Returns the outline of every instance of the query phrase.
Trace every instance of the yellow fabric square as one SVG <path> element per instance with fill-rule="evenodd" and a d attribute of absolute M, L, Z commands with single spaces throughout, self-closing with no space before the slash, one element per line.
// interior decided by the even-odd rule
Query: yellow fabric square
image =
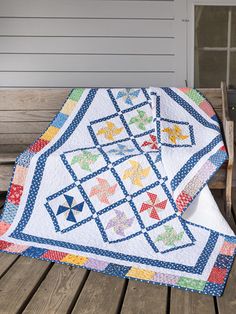
<path fill-rule="evenodd" d="M 135 278 L 147 280 L 151 280 L 154 277 L 155 273 L 154 271 L 145 270 L 133 267 L 133 268 L 130 269 L 126 276 L 132 277 Z"/>
<path fill-rule="evenodd" d="M 48 141 L 52 140 L 57 133 L 58 133 L 59 129 L 59 128 L 52 126 L 51 125 L 41 137 L 41 139 Z"/>
<path fill-rule="evenodd" d="M 62 262 L 70 263 L 73 264 L 82 266 L 88 259 L 87 257 L 79 256 L 71 254 L 69 254 L 65 256 L 61 261 Z"/>
<path fill-rule="evenodd" d="M 70 99 L 68 99 L 64 105 L 61 111 L 61 113 L 68 115 L 70 115 L 74 109 L 77 103 L 77 102 Z"/>

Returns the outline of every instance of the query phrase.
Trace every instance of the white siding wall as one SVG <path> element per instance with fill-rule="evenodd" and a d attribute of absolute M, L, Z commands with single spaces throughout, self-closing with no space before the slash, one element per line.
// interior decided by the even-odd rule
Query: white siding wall
<path fill-rule="evenodd" d="M 186 0 L 164 1 L 111 1 L 47 0 L 0 0 L 0 87 L 62 87 L 85 86 L 125 86 L 172 85 L 183 86 L 186 78 L 186 24 L 182 21 L 186 16 Z"/>

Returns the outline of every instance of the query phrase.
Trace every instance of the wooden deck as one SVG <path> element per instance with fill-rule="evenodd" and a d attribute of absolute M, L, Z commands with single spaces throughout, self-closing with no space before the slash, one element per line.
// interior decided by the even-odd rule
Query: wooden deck
<path fill-rule="evenodd" d="M 108 314 L 118 313 L 127 314 L 135 314 L 139 313 L 148 314 L 156 313 L 161 314 L 209 314 L 213 313 L 218 314 L 231 314 L 235 313 L 236 307 L 236 263 L 235 263 L 230 275 L 223 297 L 217 298 L 170 288 L 137 282 L 104 275 L 100 273 L 92 272 L 74 267 L 51 263 L 34 259 L 0 253 L 0 314 L 27 313 L 37 313 L 44 314 L 59 313 Z M 219 204 L 222 208 L 222 197 L 217 190 L 216 196 Z M 236 206 L 236 189 L 234 192 L 234 203 Z M 233 217 L 231 223 L 235 229 L 235 226 Z"/>

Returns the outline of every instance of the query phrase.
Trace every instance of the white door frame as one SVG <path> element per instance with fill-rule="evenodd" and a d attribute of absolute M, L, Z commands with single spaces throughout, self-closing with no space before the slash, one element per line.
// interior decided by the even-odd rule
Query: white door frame
<path fill-rule="evenodd" d="M 236 4 L 236 0 L 187 0 L 187 8 L 188 22 L 189 24 L 187 28 L 187 51 L 188 49 L 187 56 L 187 80 L 189 88 L 194 86 L 194 41 L 195 37 L 194 20 L 194 14 L 195 6 L 198 5 L 211 5 L 218 6 L 216 5 L 223 6 L 235 6 Z"/>

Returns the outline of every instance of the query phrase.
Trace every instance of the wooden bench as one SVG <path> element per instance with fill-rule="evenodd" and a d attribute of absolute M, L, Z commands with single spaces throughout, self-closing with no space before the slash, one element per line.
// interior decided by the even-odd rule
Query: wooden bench
<path fill-rule="evenodd" d="M 0 180 L 0 191 L 6 191 L 8 187 L 12 173 L 12 169 L 16 156 L 21 152 L 41 134 L 46 128 L 49 122 L 61 107 L 71 89 L 65 88 L 55 88 L 53 89 L 1 89 L 0 92 Z M 230 121 L 228 113 L 227 91 L 224 83 L 222 81 L 221 88 L 207 89 L 199 89 L 200 92 L 210 101 L 222 122 L 222 127 L 229 156 L 229 160 L 221 168 L 211 180 L 209 186 L 213 189 L 225 189 L 226 205 L 226 213 L 229 214 L 231 209 L 231 195 L 232 183 L 236 187 L 236 180 L 232 180 L 233 172 L 234 149 L 233 128 L 233 121 Z"/>

